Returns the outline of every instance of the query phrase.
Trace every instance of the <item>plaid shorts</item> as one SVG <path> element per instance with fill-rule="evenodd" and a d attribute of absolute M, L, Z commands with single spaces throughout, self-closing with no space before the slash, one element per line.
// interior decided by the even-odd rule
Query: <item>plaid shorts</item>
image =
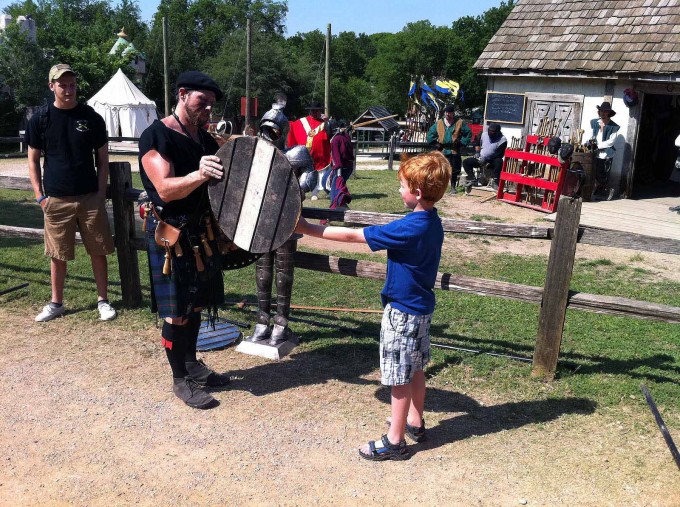
<path fill-rule="evenodd" d="M 405 385 L 411 382 L 415 373 L 424 369 L 430 359 L 430 338 L 429 334 L 432 314 L 424 315 L 411 315 L 394 308 L 389 304 L 385 307 L 381 324 L 380 343 L 380 359 L 381 381 L 382 385 Z"/>

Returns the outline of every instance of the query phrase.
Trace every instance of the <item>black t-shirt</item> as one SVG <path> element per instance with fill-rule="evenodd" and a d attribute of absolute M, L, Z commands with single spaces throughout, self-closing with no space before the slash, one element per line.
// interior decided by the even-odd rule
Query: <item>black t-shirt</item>
<path fill-rule="evenodd" d="M 139 160 L 140 174 L 144 188 L 147 192 L 149 198 L 155 205 L 163 206 L 162 218 L 177 217 L 181 215 L 195 215 L 210 208 L 206 187 L 207 183 L 200 186 L 185 198 L 166 203 L 161 199 L 143 167 L 142 158 L 148 151 L 155 150 L 169 160 L 173 166 L 175 176 L 184 176 L 198 169 L 201 156 L 215 154 L 219 147 L 214 139 L 203 129 L 198 129 L 201 143 L 196 142 L 188 137 L 166 126 L 159 120 L 157 120 L 142 133 L 139 143 Z"/>
<path fill-rule="evenodd" d="M 30 147 L 44 151 L 43 188 L 46 195 L 53 196 L 76 196 L 98 191 L 98 182 L 95 161 L 96 151 L 108 141 L 105 122 L 89 105 L 78 103 L 73 109 L 60 109 L 50 104 L 46 113 L 42 111 L 32 116 L 25 133 L 25 141 Z M 40 117 L 47 114 L 47 122 Z M 43 142 L 42 129 L 44 129 L 44 147 Z"/>

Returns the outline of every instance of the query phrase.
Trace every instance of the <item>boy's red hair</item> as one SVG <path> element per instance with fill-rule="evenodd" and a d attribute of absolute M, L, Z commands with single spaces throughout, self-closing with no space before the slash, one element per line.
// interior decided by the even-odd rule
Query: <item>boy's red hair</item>
<path fill-rule="evenodd" d="M 422 199 L 432 202 L 437 202 L 442 198 L 448 187 L 451 177 L 451 168 L 450 164 L 444 155 L 438 151 L 430 151 L 416 156 L 401 160 L 398 177 L 403 178 L 407 183 L 411 192 L 415 194 L 417 189 L 421 190 Z"/>

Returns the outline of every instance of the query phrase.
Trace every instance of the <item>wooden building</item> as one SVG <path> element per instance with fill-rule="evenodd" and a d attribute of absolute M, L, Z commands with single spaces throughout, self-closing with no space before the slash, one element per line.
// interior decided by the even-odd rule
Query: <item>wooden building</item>
<path fill-rule="evenodd" d="M 610 181 L 620 197 L 637 197 L 679 191 L 669 179 L 675 157 L 674 141 L 680 132 L 680 0 L 621 0 L 599 1 L 549 0 L 520 0 L 477 60 L 475 68 L 489 79 L 487 99 L 494 106 L 485 110 L 485 121 L 498 120 L 507 138 L 535 134 L 542 117 L 559 118 L 559 134 L 563 140 L 581 136 L 585 143 L 591 136 L 590 120 L 597 118 L 597 106 L 608 100 L 616 112 L 614 120 L 620 127 Z M 624 92 L 632 89 L 638 96 L 638 103 L 624 102 Z"/>
<path fill-rule="evenodd" d="M 379 140 L 383 141 L 388 140 L 391 135 L 400 129 L 400 125 L 386 108 L 379 106 L 371 106 L 351 123 L 354 125 L 364 125 L 355 128 L 354 130 L 357 140 L 362 141 L 374 141 Z"/>

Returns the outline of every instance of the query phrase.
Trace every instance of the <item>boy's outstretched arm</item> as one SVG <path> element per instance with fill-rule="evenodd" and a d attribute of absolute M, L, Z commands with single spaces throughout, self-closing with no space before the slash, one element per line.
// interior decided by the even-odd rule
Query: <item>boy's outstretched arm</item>
<path fill-rule="evenodd" d="M 328 226 L 311 224 L 301 217 L 296 227 L 295 232 L 311 236 L 335 241 L 339 241 L 359 243 L 367 243 L 363 232 L 363 228 L 355 229 L 346 227 Z"/>

